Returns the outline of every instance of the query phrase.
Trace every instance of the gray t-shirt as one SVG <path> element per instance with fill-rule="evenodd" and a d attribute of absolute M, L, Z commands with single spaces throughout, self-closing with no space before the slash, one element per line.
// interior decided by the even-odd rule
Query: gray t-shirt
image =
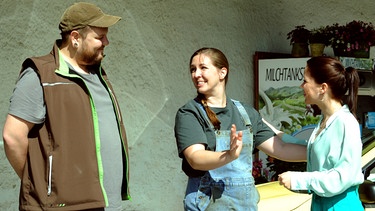
<path fill-rule="evenodd" d="M 122 157 L 122 147 L 114 109 L 109 93 L 105 88 L 99 79 L 97 74 L 79 74 L 84 80 L 89 89 L 90 93 L 93 97 L 95 106 L 99 121 L 100 141 L 101 145 L 100 148 L 104 173 L 104 185 L 109 201 L 109 207 L 106 207 L 105 210 L 121 210 L 121 189 L 123 172 Z"/>
<path fill-rule="evenodd" d="M 105 208 L 105 210 L 121 210 L 121 190 L 123 175 L 122 154 L 122 146 L 113 105 L 109 93 L 102 84 L 97 74 L 83 74 L 77 73 L 85 82 L 93 99 L 99 122 L 100 144 L 101 160 L 102 160 L 104 176 L 104 185 L 109 202 L 109 207 Z M 43 90 L 36 72 L 32 68 L 28 68 L 23 71 L 18 80 L 15 88 L 10 100 L 9 114 L 13 115 L 25 120 L 36 124 L 40 124 L 44 122 L 46 111 L 43 96 Z M 69 66 L 70 69 L 74 70 L 70 65 Z"/>
<path fill-rule="evenodd" d="M 27 121 L 35 124 L 39 124 L 43 123 L 45 118 L 46 110 L 44 103 L 43 92 L 41 84 L 39 79 L 35 71 L 31 68 L 26 68 L 20 75 L 17 82 L 10 100 L 9 114 L 16 116 Z"/>

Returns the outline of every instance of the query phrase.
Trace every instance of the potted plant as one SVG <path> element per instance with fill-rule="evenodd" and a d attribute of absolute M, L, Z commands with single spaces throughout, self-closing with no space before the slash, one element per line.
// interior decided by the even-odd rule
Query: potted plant
<path fill-rule="evenodd" d="M 308 43 L 310 32 L 309 30 L 305 28 L 305 25 L 299 25 L 294 27 L 294 29 L 287 33 L 287 39 L 290 39 L 290 43 L 293 47 L 292 48 L 292 56 L 295 57 L 305 57 L 309 55 L 308 44 Z"/>
<path fill-rule="evenodd" d="M 254 178 L 255 182 L 255 184 L 259 184 L 269 182 L 268 179 L 269 173 L 268 169 L 264 168 L 263 167 L 263 163 L 261 159 L 254 159 L 253 164 L 252 174 Z"/>
<path fill-rule="evenodd" d="M 344 25 L 340 25 L 336 23 L 329 27 L 329 32 L 331 35 L 330 44 L 332 47 L 336 56 L 343 56 L 365 58 L 369 58 L 369 51 L 370 47 L 375 45 L 375 28 L 371 22 L 367 23 L 366 22 L 354 20 Z"/>
<path fill-rule="evenodd" d="M 329 34 L 327 30 L 327 27 L 322 26 L 320 27 L 314 28 L 310 31 L 309 40 L 310 49 L 311 55 L 312 57 L 316 56 L 320 56 L 323 55 L 324 50 L 325 46 L 327 46 L 329 45 L 329 41 L 330 39 Z"/>

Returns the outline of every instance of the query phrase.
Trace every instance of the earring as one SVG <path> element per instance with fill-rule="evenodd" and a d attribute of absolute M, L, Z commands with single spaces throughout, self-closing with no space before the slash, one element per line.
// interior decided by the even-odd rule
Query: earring
<path fill-rule="evenodd" d="M 320 96 L 322 96 L 320 100 L 320 101 L 324 101 L 325 97 L 324 99 L 325 96 L 324 93 L 319 93 Z"/>

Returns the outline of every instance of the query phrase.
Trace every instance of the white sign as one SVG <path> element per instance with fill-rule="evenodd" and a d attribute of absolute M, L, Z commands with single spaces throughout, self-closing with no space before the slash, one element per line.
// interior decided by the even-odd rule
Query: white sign
<path fill-rule="evenodd" d="M 262 89 L 264 91 L 271 87 L 274 88 L 278 88 L 286 86 L 300 86 L 303 81 L 303 76 L 306 65 L 306 61 L 310 58 L 289 58 L 285 59 L 259 59 L 259 89 Z"/>

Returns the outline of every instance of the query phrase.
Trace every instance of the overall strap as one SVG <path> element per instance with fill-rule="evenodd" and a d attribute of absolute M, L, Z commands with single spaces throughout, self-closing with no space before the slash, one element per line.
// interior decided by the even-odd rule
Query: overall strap
<path fill-rule="evenodd" d="M 239 101 L 231 99 L 232 101 L 236 106 L 239 111 L 246 126 L 249 127 L 251 126 L 251 122 L 249 117 L 245 109 L 241 103 Z"/>

